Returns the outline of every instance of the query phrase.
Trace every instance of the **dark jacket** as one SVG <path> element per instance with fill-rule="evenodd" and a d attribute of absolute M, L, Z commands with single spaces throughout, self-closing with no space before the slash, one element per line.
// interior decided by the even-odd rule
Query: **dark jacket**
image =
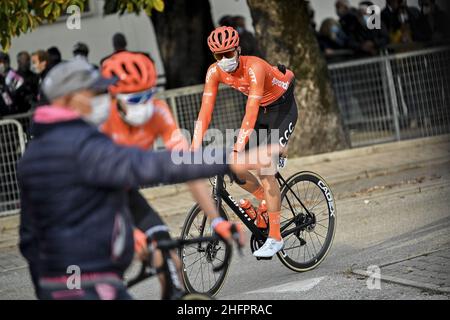
<path fill-rule="evenodd" d="M 229 166 L 225 164 L 202 165 L 192 164 L 183 164 L 175 165 L 171 159 L 170 152 L 145 152 L 135 148 L 122 147 L 115 144 L 106 136 L 81 119 L 46 124 L 36 121 L 34 129 L 34 138 L 28 145 L 24 155 L 18 165 L 18 178 L 21 191 L 21 207 L 20 246 L 21 252 L 28 261 L 34 281 L 43 276 L 54 276 L 65 275 L 69 265 L 78 265 L 82 273 L 93 272 L 114 272 L 122 275 L 132 260 L 133 254 L 133 235 L 127 195 L 127 190 L 144 184 L 163 183 L 174 183 L 228 173 Z"/>
<path fill-rule="evenodd" d="M 35 107 L 37 100 L 39 89 L 39 76 L 29 70 L 17 70 L 18 74 L 23 77 L 24 81 L 23 85 L 17 92 L 17 97 L 16 95 L 17 103 L 19 106 L 19 112 L 22 113 L 26 112 Z"/>
<path fill-rule="evenodd" d="M 352 9 L 346 14 L 340 18 L 339 22 L 341 25 L 343 30 L 348 37 L 347 42 L 347 47 L 352 50 L 354 50 L 357 55 L 362 56 L 369 54 L 363 51 L 362 48 L 363 43 L 369 41 L 373 42 L 377 51 L 387 45 L 389 41 L 389 36 L 386 28 L 383 23 L 380 30 L 376 29 L 371 30 L 367 28 L 364 21 L 355 9 Z"/>

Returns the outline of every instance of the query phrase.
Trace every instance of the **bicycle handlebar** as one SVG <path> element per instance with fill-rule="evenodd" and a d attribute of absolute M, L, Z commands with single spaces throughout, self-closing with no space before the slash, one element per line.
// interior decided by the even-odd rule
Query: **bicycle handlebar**
<path fill-rule="evenodd" d="M 164 251 L 167 251 L 183 247 L 184 245 L 195 244 L 206 242 L 211 242 L 221 240 L 223 241 L 226 247 L 225 250 L 225 255 L 223 261 L 220 265 L 213 267 L 213 271 L 217 272 L 222 270 L 230 260 L 232 248 L 231 244 L 224 240 L 217 235 L 212 236 L 202 237 L 188 239 L 180 239 L 162 240 L 158 241 L 157 245 L 157 249 Z M 151 261 L 142 261 L 141 269 L 138 275 L 130 280 L 126 281 L 126 286 L 129 288 L 144 280 L 153 276 L 157 273 L 151 270 Z M 236 226 L 232 225 L 231 231 L 233 235 L 233 239 L 238 245 L 239 252 L 241 253 L 241 246 L 239 242 L 239 235 Z"/>

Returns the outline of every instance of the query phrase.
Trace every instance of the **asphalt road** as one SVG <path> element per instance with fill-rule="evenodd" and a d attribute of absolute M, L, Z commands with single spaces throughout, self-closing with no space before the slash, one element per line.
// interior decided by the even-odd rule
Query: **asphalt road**
<path fill-rule="evenodd" d="M 277 257 L 270 261 L 257 261 L 251 254 L 249 247 L 245 248 L 243 256 L 234 255 L 229 274 L 224 285 L 216 298 L 233 300 L 240 299 L 450 299 L 447 295 L 396 284 L 381 282 L 381 289 L 368 289 L 365 278 L 351 273 L 352 269 L 365 269 L 371 265 L 379 265 L 436 249 L 450 246 L 450 169 L 449 162 L 441 165 L 399 172 L 395 174 L 331 185 L 336 198 L 338 222 L 335 239 L 330 253 L 318 268 L 304 273 L 295 273 L 283 266 Z M 141 299 L 159 299 L 159 285 L 155 279 L 142 283 L 131 291 L 135 297 Z M 178 219 L 174 217 L 173 224 Z"/>

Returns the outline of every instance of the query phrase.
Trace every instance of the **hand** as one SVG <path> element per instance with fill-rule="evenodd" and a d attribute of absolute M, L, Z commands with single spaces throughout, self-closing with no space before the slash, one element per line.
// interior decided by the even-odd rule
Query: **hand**
<path fill-rule="evenodd" d="M 214 231 L 223 239 L 229 242 L 231 244 L 233 240 L 233 236 L 235 236 L 238 243 L 240 247 L 244 246 L 245 242 L 245 235 L 242 226 L 239 224 L 232 223 L 223 219 L 224 218 L 215 218 L 212 223 Z M 234 225 L 236 229 L 236 233 L 237 234 L 233 235 L 231 230 Z"/>
<path fill-rule="evenodd" d="M 135 227 L 133 232 L 134 240 L 134 248 L 135 252 L 141 261 L 147 260 L 149 252 L 148 251 L 147 236 L 140 230 L 136 228 Z"/>
<path fill-rule="evenodd" d="M 267 168 L 274 168 L 274 174 L 276 171 L 276 165 L 278 162 L 278 156 L 280 152 L 280 148 L 278 144 L 273 144 L 271 145 L 264 145 L 257 148 L 253 148 L 247 152 L 232 152 L 229 157 L 230 168 L 234 173 L 238 175 L 246 172 L 249 170 L 255 170 Z"/>

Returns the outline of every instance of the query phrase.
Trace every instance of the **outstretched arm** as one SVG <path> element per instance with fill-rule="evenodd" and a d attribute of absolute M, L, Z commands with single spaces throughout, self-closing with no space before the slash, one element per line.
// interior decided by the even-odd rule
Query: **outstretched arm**
<path fill-rule="evenodd" d="M 135 148 L 122 147 L 115 144 L 107 137 L 100 133 L 96 133 L 85 140 L 78 153 L 77 161 L 80 167 L 81 176 L 82 182 L 92 185 L 102 187 L 120 187 L 136 188 L 144 184 L 171 183 L 177 183 L 209 177 L 219 174 L 225 174 L 229 172 L 229 167 L 224 160 L 221 164 L 198 164 L 178 163 L 175 160 L 181 159 L 184 154 L 189 159 L 193 158 L 193 154 L 188 152 L 173 155 L 170 151 L 158 152 L 151 151 L 145 152 Z M 177 155 L 177 159 L 172 157 Z"/>

